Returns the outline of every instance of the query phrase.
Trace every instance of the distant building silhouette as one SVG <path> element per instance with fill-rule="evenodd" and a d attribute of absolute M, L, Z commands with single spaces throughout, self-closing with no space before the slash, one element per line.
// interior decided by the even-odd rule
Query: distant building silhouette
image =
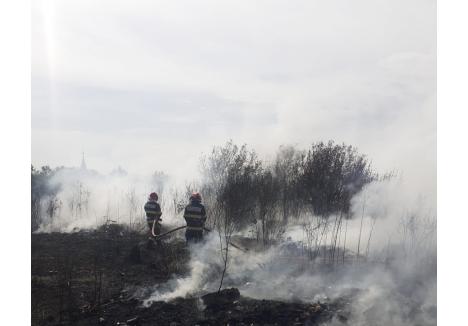
<path fill-rule="evenodd" d="M 84 151 L 82 154 L 81 169 L 83 170 L 87 170 L 87 168 L 85 160 Z"/>

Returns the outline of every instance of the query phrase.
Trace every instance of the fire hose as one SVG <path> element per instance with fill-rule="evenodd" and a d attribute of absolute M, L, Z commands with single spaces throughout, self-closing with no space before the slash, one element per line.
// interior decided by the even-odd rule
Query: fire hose
<path fill-rule="evenodd" d="M 154 220 L 152 228 L 152 234 L 155 240 L 158 240 L 163 237 L 169 234 L 182 229 L 186 228 L 188 226 L 181 226 L 168 231 L 162 234 L 158 235 L 155 234 L 154 231 L 156 220 Z M 229 240 L 229 244 L 235 248 L 244 252 L 250 251 L 249 250 L 248 248 L 242 248 L 238 246 L 230 241 Z M 209 232 L 213 231 L 205 227 L 203 227 L 204 230 L 208 232 Z"/>
<path fill-rule="evenodd" d="M 186 228 L 186 226 L 181 226 L 171 230 L 159 235 L 155 235 L 154 232 L 154 223 L 153 225 L 152 234 L 156 241 L 163 237 L 169 234 L 182 229 Z"/>

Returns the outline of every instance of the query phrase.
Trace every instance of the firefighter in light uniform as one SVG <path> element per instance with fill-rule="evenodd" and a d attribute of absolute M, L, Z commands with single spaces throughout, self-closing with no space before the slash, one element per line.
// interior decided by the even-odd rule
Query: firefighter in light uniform
<path fill-rule="evenodd" d="M 206 213 L 204 205 L 200 204 L 202 199 L 200 194 L 197 192 L 190 195 L 190 204 L 185 207 L 184 214 L 184 219 L 186 220 L 187 226 L 185 235 L 187 242 L 197 242 L 203 239 L 203 232 L 204 226 L 206 219 Z"/>
<path fill-rule="evenodd" d="M 160 233 L 160 224 L 157 222 L 162 221 L 161 216 L 162 214 L 160 206 L 157 201 L 158 201 L 158 195 L 154 192 L 149 195 L 149 196 L 148 200 L 144 206 L 144 209 L 146 214 L 147 222 L 149 229 L 150 236 L 152 236 L 152 231 L 151 233 L 153 226 L 154 223 L 154 231 L 155 235 L 161 234 Z"/>

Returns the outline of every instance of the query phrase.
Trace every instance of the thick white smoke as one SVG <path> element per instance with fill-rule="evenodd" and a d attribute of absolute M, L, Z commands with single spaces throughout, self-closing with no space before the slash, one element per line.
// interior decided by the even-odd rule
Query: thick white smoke
<path fill-rule="evenodd" d="M 370 185 L 353 199 L 354 218 L 348 222 L 347 241 L 344 245 L 346 249 L 346 262 L 337 261 L 331 266 L 318 259 L 310 260 L 304 252 L 304 246 L 307 242 L 298 226 L 292 226 L 286 236 L 291 238 L 264 250 L 251 250 L 246 252 L 230 247 L 228 270 L 223 287 L 237 287 L 242 295 L 259 299 L 275 299 L 285 301 L 298 300 L 307 302 L 318 301 L 324 302 L 340 299 L 352 293 L 348 307 L 350 323 L 354 325 L 436 325 L 436 227 L 433 207 L 416 195 L 405 194 L 405 186 L 401 179 L 395 179 Z M 167 301 L 179 297 L 195 296 L 218 289 L 222 268 L 218 235 L 211 233 L 205 243 L 191 247 L 190 273 L 182 277 L 175 275 L 169 282 L 156 286 L 151 295 L 145 298 L 145 304 L 162 300 Z M 356 257 L 361 220 L 362 224 L 360 258 Z M 340 320 L 332 321 L 330 325 L 340 325 Z"/>
<path fill-rule="evenodd" d="M 332 267 L 323 256 L 311 260 L 307 254 L 311 241 L 307 238 L 303 222 L 308 221 L 318 221 L 317 217 L 309 215 L 298 221 L 292 219 L 282 240 L 269 248 L 253 248 L 246 252 L 230 247 L 228 268 L 223 287 L 237 287 L 242 295 L 259 299 L 275 299 L 285 301 L 298 300 L 308 302 L 337 300 L 353 293 L 348 308 L 352 325 L 429 325 L 436 324 L 436 245 L 436 210 L 434 196 L 424 193 L 424 187 L 416 188 L 402 177 L 398 176 L 388 180 L 371 183 L 352 199 L 352 219 L 343 222 L 343 230 L 337 239 L 338 255 Z M 50 186 L 58 186 L 57 200 L 59 209 L 49 219 L 45 213 L 38 232 L 60 231 L 65 232 L 96 227 L 109 220 L 137 227 L 145 227 L 143 206 L 150 191 L 159 191 L 161 199 L 164 225 L 180 225 L 183 221 L 174 208 L 175 202 L 185 199 L 181 190 L 171 179 L 159 184 L 150 176 L 133 176 L 125 174 L 102 175 L 77 169 L 64 169 L 57 172 L 50 181 Z M 190 247 L 189 273 L 185 275 L 175 275 L 167 282 L 141 292 L 140 296 L 147 305 L 155 301 L 167 301 L 180 297 L 194 296 L 218 290 L 223 265 L 218 234 L 212 231 L 207 237 L 205 242 Z M 320 244 L 324 249 L 333 245 L 333 223 L 339 216 L 330 216 L 330 226 L 324 231 Z M 234 243 L 241 239 L 241 233 L 232 239 Z M 340 324 L 332 320 L 331 325 Z"/>
<path fill-rule="evenodd" d="M 150 175 L 146 176 L 130 175 L 121 171 L 107 175 L 103 175 L 91 170 L 66 168 L 56 171 L 47 185 L 58 190 L 55 196 L 49 197 L 42 203 L 41 219 L 37 232 L 70 232 L 85 229 L 94 229 L 107 222 L 124 224 L 136 229 L 145 227 L 145 215 L 143 207 L 148 197 L 149 193 L 154 191 L 158 192 L 163 213 L 163 220 L 165 224 L 172 225 L 182 222 L 177 220 L 174 202 L 178 195 L 171 180 L 166 176 L 159 176 Z M 53 211 L 49 208 L 53 205 Z"/>
<path fill-rule="evenodd" d="M 191 257 L 189 264 L 190 273 L 184 277 L 175 276 L 166 283 L 157 286 L 149 298 L 145 298 L 145 304 L 149 304 L 154 301 L 166 301 L 174 299 L 178 297 L 185 297 L 215 290 L 213 280 L 219 274 L 215 273 L 221 268 L 221 258 L 218 252 L 219 248 L 219 239 L 212 233 L 207 237 L 205 242 L 191 245 L 190 249 Z"/>

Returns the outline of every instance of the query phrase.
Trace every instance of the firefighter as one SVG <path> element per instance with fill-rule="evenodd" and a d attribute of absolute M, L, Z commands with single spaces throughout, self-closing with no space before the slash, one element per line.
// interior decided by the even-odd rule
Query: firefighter
<path fill-rule="evenodd" d="M 194 192 L 190 197 L 190 203 L 185 207 L 184 214 L 184 219 L 186 220 L 187 226 L 185 235 L 187 243 L 200 241 L 203 237 L 204 224 L 206 220 L 206 213 L 205 208 L 203 204 L 201 204 L 202 199 L 200 194 L 198 192 Z"/>
<path fill-rule="evenodd" d="M 161 216 L 162 214 L 160 206 L 157 201 L 158 201 L 158 195 L 154 192 L 152 192 L 149 196 L 148 200 L 144 206 L 144 208 L 146 215 L 147 222 L 149 229 L 150 237 L 152 237 L 152 233 L 153 223 L 154 225 L 154 234 L 156 235 L 160 234 L 160 226 L 159 221 L 162 221 Z"/>

